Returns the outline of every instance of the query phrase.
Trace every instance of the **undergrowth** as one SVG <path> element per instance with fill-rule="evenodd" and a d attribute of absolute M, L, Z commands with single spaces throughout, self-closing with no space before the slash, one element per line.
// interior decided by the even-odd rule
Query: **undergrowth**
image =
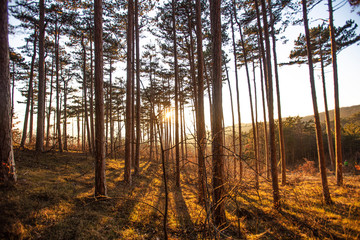
<path fill-rule="evenodd" d="M 18 179 L 18 183 L 11 187 L 0 187 L 0 239 L 163 239 L 164 190 L 161 172 L 160 162 L 151 162 L 142 158 L 140 175 L 133 177 L 133 183 L 130 188 L 123 181 L 123 160 L 107 159 L 107 176 L 108 198 L 94 199 L 94 161 L 90 154 L 71 152 L 62 153 L 52 152 L 37 155 L 33 150 L 15 151 Z M 188 163 L 182 170 L 182 186 L 179 190 L 172 184 L 173 164 L 168 164 L 168 174 L 170 181 L 168 232 L 171 239 L 200 239 L 211 238 L 217 235 L 220 239 L 358 239 L 360 235 L 360 176 L 345 175 L 344 186 L 337 187 L 333 174 L 329 176 L 329 186 L 334 205 L 328 206 L 323 203 L 319 174 L 313 173 L 306 175 L 300 172 L 289 173 L 287 186 L 281 186 L 281 210 L 277 211 L 272 208 L 272 191 L 270 182 L 261 176 L 260 190 L 255 189 L 251 176 L 246 177 L 244 181 L 231 181 L 226 185 L 229 192 L 226 202 L 227 225 L 215 235 L 213 227 L 204 224 L 207 216 L 205 210 L 197 201 L 196 168 Z"/>

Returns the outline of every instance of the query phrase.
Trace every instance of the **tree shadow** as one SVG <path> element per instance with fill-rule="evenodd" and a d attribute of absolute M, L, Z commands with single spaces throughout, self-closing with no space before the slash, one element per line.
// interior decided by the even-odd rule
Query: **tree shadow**
<path fill-rule="evenodd" d="M 196 239 L 196 235 L 195 231 L 194 224 L 189 213 L 189 210 L 187 206 L 183 196 L 182 190 L 183 189 L 174 187 L 172 193 L 175 206 L 176 215 L 179 222 L 182 227 L 182 234 L 183 239 Z"/>

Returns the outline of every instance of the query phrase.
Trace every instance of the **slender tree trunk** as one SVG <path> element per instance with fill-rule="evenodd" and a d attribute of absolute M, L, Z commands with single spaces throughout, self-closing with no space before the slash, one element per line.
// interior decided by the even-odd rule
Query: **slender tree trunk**
<path fill-rule="evenodd" d="M 7 8 L 8 0 L 1 0 L 0 3 L 0 70 L 1 68 L 0 75 L 0 130 L 0 149 L 1 165 L 0 182 L 7 184 L 11 184 L 16 182 L 17 178 L 15 170 L 15 163 L 14 159 L 12 141 L 11 118 L 11 108 L 10 85 L 9 58 L 8 28 L 8 17 Z"/>
<path fill-rule="evenodd" d="M 317 144 L 318 156 L 320 172 L 322 183 L 322 187 L 324 200 L 326 204 L 331 204 L 332 202 L 329 191 L 326 172 L 323 143 L 322 133 L 318 110 L 316 95 L 313 64 L 312 59 L 311 45 L 308 25 L 307 10 L 307 4 L 306 0 L 302 0 L 303 14 L 305 33 L 307 47 L 307 51 L 309 70 L 309 74 L 311 87 L 312 101 L 313 101 L 314 117 L 316 134 Z"/>
<path fill-rule="evenodd" d="M 280 149 L 281 172 L 282 174 L 282 185 L 286 185 L 286 164 L 285 145 L 283 131 L 281 108 L 280 88 L 279 81 L 278 69 L 277 60 L 276 43 L 276 39 L 274 25 L 274 21 L 271 6 L 271 2 L 272 1 L 268 0 L 271 30 L 272 44 L 273 55 L 274 67 L 275 78 L 276 88 L 277 103 L 278 115 L 278 125 Z"/>
<path fill-rule="evenodd" d="M 228 69 L 225 62 L 225 67 L 229 92 L 231 106 L 232 118 L 232 151 L 234 151 L 230 154 L 236 153 L 236 144 L 235 131 L 235 122 L 233 98 L 232 93 L 229 77 Z M 234 180 L 236 177 L 236 159 L 234 158 L 233 166 L 234 174 Z M 229 166 L 228 168 L 230 169 Z"/>
<path fill-rule="evenodd" d="M 41 153 L 44 149 L 44 128 L 45 106 L 45 101 L 44 103 L 45 95 L 45 74 L 44 70 L 45 56 L 44 41 L 45 43 L 45 11 L 44 0 L 39 0 L 40 17 L 39 26 L 40 35 L 39 38 L 39 72 L 38 95 L 38 106 L 37 123 L 36 146 L 36 151 Z"/>
<path fill-rule="evenodd" d="M 94 107 L 93 105 L 94 101 L 93 97 L 94 91 L 93 69 L 93 61 L 92 34 L 92 30 L 90 30 L 90 39 L 89 37 L 90 45 L 90 124 L 91 136 L 91 140 L 92 146 L 91 146 L 94 151 L 92 152 L 95 152 L 95 140 L 94 121 Z"/>
<path fill-rule="evenodd" d="M 133 49 L 133 27 L 134 23 L 133 16 L 133 0 L 128 0 L 128 8 L 127 43 L 127 75 L 126 98 L 126 120 L 125 126 L 126 130 L 125 143 L 125 167 L 124 180 L 131 186 L 131 178 L 132 142 L 132 135 L 133 137 L 132 130 L 133 132 L 132 119 L 133 115 L 132 112 L 133 106 L 132 108 L 133 103 L 132 98 L 133 93 L 132 92 L 133 86 L 132 88 L 133 83 L 132 72 L 133 68 L 132 66 L 133 62 L 132 59 L 133 53 L 132 55 Z"/>
<path fill-rule="evenodd" d="M 271 65 L 271 59 L 270 48 L 269 33 L 266 10 L 265 0 L 261 0 L 262 11 L 263 15 L 264 30 L 266 49 L 265 54 L 266 52 L 266 60 L 264 63 L 266 67 L 266 78 L 268 106 L 269 121 L 270 141 L 270 150 L 271 172 L 272 177 L 273 197 L 273 203 L 275 209 L 280 209 L 280 198 L 278 182 L 278 176 L 276 154 L 275 133 L 275 129 L 273 107 L 273 87 Z"/>
<path fill-rule="evenodd" d="M 82 40 L 81 43 L 83 50 L 83 85 L 84 103 L 85 122 L 85 123 L 87 139 L 88 141 L 89 151 L 92 152 L 91 134 L 90 129 L 89 122 L 88 109 L 87 102 L 88 104 L 87 95 L 87 87 L 86 68 L 86 47 L 84 41 L 84 36 L 82 36 Z"/>
<path fill-rule="evenodd" d="M 177 48 L 177 44 L 176 23 L 176 19 L 175 15 L 176 15 L 175 11 L 176 7 L 176 1 L 172 0 L 172 10 L 173 32 L 173 37 L 174 53 L 174 57 L 175 79 L 175 136 L 176 166 L 176 174 L 175 172 L 176 186 L 180 188 L 180 160 L 179 141 L 179 112 L 178 101 L 179 103 L 178 96 L 179 76 L 178 69 Z"/>
<path fill-rule="evenodd" d="M 103 98 L 104 100 L 103 91 L 103 43 L 102 10 L 102 0 L 94 0 L 94 10 L 95 18 L 94 16 L 95 26 L 95 147 L 96 145 L 95 154 L 95 196 L 98 197 L 103 196 L 107 194 L 106 184 L 105 163 L 105 152 L 104 129 L 104 107 Z"/>
<path fill-rule="evenodd" d="M 222 57 L 221 46 L 221 0 L 214 0 L 210 2 L 211 31 L 212 35 L 213 75 L 212 77 L 213 83 L 213 111 L 212 134 L 213 141 L 212 143 L 213 165 L 213 171 L 214 211 L 213 213 L 215 225 L 220 226 L 225 223 L 226 218 L 225 215 L 224 195 L 225 196 L 224 179 L 223 145 L 222 110 L 222 66 L 221 61 Z"/>
<path fill-rule="evenodd" d="M 337 185 L 339 186 L 343 185 L 342 164 L 343 164 L 342 159 L 341 133 L 340 116 L 339 97 L 338 76 L 336 50 L 335 34 L 333 13 L 332 0 L 328 0 L 329 16 L 329 23 L 331 43 L 331 51 L 333 71 L 334 87 L 334 95 L 335 105 L 334 114 L 335 136 L 335 142 L 336 164 L 336 177 Z"/>
<path fill-rule="evenodd" d="M 109 121 L 110 127 L 110 157 L 113 158 L 114 154 L 114 127 L 113 114 L 112 116 L 113 111 L 112 100 L 113 102 L 112 94 L 113 96 L 112 83 L 112 61 L 110 58 L 110 84 L 109 89 L 110 87 L 109 100 L 109 117 L 110 123 Z"/>
<path fill-rule="evenodd" d="M 56 67 L 56 102 L 57 120 L 56 125 L 57 123 L 57 135 L 59 150 L 61 153 L 63 150 L 62 146 L 61 131 L 61 119 L 60 100 L 60 89 L 59 70 L 59 42 L 60 32 L 60 28 L 58 28 L 58 20 L 56 19 L 55 27 L 56 31 L 55 29 L 56 34 L 55 39 Z"/>
<path fill-rule="evenodd" d="M 64 118 L 63 130 L 64 142 L 64 150 L 66 151 L 68 150 L 67 137 L 67 90 L 67 82 L 68 81 L 64 80 L 64 112 L 63 110 Z"/>
<path fill-rule="evenodd" d="M 233 17 L 233 13 L 231 10 L 231 22 L 232 36 L 233 52 L 234 58 L 235 78 L 236 82 L 237 104 L 238 126 L 239 137 L 238 141 L 239 147 L 238 156 L 239 154 L 239 172 L 240 182 L 242 179 L 243 170 L 241 158 L 242 150 L 242 142 L 241 131 L 242 133 L 241 126 L 241 122 L 240 103 L 239 82 L 238 75 L 237 63 L 237 59 L 236 48 L 234 30 Z M 235 173 L 236 172 L 236 168 L 234 168 Z"/>
<path fill-rule="evenodd" d="M 322 50 L 320 47 L 320 54 L 321 72 L 323 89 L 324 101 L 325 111 L 326 127 L 328 143 L 328 145 L 330 160 L 332 168 L 335 171 L 336 166 L 334 153 L 333 142 L 330 124 L 330 120 L 328 108 L 327 99 L 327 93 L 326 88 L 325 75 Z"/>
<path fill-rule="evenodd" d="M 20 148 L 24 148 L 26 140 L 27 132 L 28 121 L 32 96 L 33 94 L 33 77 L 34 67 L 36 55 L 37 49 L 36 51 L 37 45 L 37 32 L 35 28 L 34 38 L 33 49 L 33 54 L 31 62 L 30 71 L 29 83 L 29 87 L 27 95 L 27 99 L 25 113 L 22 138 L 20 145 Z"/>
<path fill-rule="evenodd" d="M 269 178 L 270 178 L 271 169 L 270 164 L 271 166 L 269 155 L 269 148 L 268 131 L 266 115 L 266 111 L 265 96 L 264 81 L 263 70 L 262 61 L 260 57 L 259 56 L 260 68 L 260 75 L 261 85 L 262 103 L 263 107 L 264 125 L 264 146 L 265 157 L 266 169 L 266 177 Z"/>
<path fill-rule="evenodd" d="M 139 23 L 139 5 L 138 0 L 135 0 L 135 24 L 136 46 L 136 141 L 135 162 L 135 174 L 138 174 L 140 169 L 139 165 L 140 165 L 139 161 L 140 157 L 140 144 L 141 136 L 140 121 L 141 123 L 140 115 L 141 111 L 140 94 L 140 73 L 141 69 L 140 62 L 140 44 Z"/>
<path fill-rule="evenodd" d="M 28 141 L 29 145 L 32 144 L 33 140 L 33 128 L 34 112 L 34 91 L 31 96 L 30 103 L 31 103 L 30 108 L 30 115 L 29 132 L 29 136 Z M 36 81 L 35 84 L 33 87 L 34 88 L 36 88 Z"/>
<path fill-rule="evenodd" d="M 250 102 L 251 117 L 252 123 L 253 141 L 253 145 L 255 156 L 255 186 L 257 190 L 259 187 L 259 175 L 258 166 L 257 143 L 256 128 L 254 118 L 253 102 L 252 98 L 251 87 L 249 71 L 248 67 L 247 52 L 245 44 L 242 33 L 242 28 L 240 23 L 237 18 L 236 8 L 234 4 L 234 17 L 239 29 L 241 45 L 242 45 L 244 57 L 244 61 L 248 85 L 248 89 Z"/>
<path fill-rule="evenodd" d="M 196 0 L 196 27 L 197 49 L 197 58 L 198 56 L 197 67 L 198 72 L 197 79 L 197 109 L 198 109 L 196 118 L 197 126 L 198 153 L 198 164 L 199 198 L 199 202 L 204 202 L 206 199 L 206 178 L 205 180 L 206 172 L 205 159 L 206 137 L 205 123 L 204 102 L 204 66 L 203 49 L 202 38 L 203 40 L 202 32 L 201 9 L 201 0 Z M 184 131 L 185 129 L 185 123 L 184 125 Z"/>
<path fill-rule="evenodd" d="M 50 147 L 49 146 L 50 125 L 51 109 L 52 105 L 52 101 L 53 83 L 54 65 L 54 55 L 52 59 L 51 74 L 50 87 L 49 104 L 47 116 L 47 123 L 46 140 L 46 148 Z"/>

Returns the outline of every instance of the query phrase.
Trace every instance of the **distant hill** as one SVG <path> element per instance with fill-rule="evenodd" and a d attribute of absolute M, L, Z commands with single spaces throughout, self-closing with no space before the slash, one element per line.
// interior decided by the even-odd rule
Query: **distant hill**
<path fill-rule="evenodd" d="M 351 117 L 353 115 L 359 112 L 360 112 L 360 105 L 353 105 L 355 106 L 343 107 L 340 110 L 340 115 L 342 119 Z M 325 122 L 325 112 L 321 112 L 320 114 L 319 112 L 320 120 L 321 122 Z M 334 110 L 330 110 L 329 113 L 330 121 L 333 121 L 334 119 Z M 313 115 L 311 115 L 303 117 L 303 121 L 306 121 L 313 120 Z"/>

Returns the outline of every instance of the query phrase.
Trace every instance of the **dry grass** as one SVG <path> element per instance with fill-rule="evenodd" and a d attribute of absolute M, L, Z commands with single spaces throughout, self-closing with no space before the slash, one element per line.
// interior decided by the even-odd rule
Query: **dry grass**
<path fill-rule="evenodd" d="M 162 224 L 164 205 L 164 192 L 160 164 L 143 160 L 141 166 L 141 175 L 134 177 L 133 187 L 127 187 L 123 182 L 123 160 L 107 160 L 107 174 L 108 198 L 97 200 L 93 197 L 94 167 L 93 160 L 90 155 L 72 152 L 64 153 L 49 152 L 38 156 L 33 151 L 16 151 L 18 182 L 13 188 L 0 187 L 0 239 L 163 239 Z M 229 183 L 227 187 L 231 190 L 226 201 L 228 223 L 224 230 L 218 234 L 220 238 L 237 239 L 356 239 L 360 237 L 360 176 L 345 175 L 344 187 L 336 187 L 334 176 L 329 176 L 329 183 L 334 205 L 327 207 L 323 202 L 319 175 L 301 175 L 293 173 L 288 176 L 289 184 L 281 187 L 282 211 L 272 210 L 272 197 L 271 184 L 263 178 L 258 191 L 253 186 L 251 179 L 240 184 Z M 169 235 L 171 239 L 200 239 L 212 237 L 213 229 L 204 225 L 206 214 L 202 206 L 197 204 L 196 193 L 195 168 L 187 167 L 182 177 L 182 190 L 177 189 L 170 184 L 169 220 L 168 221 Z M 169 178 L 172 179 L 173 165 L 169 164 Z"/>

